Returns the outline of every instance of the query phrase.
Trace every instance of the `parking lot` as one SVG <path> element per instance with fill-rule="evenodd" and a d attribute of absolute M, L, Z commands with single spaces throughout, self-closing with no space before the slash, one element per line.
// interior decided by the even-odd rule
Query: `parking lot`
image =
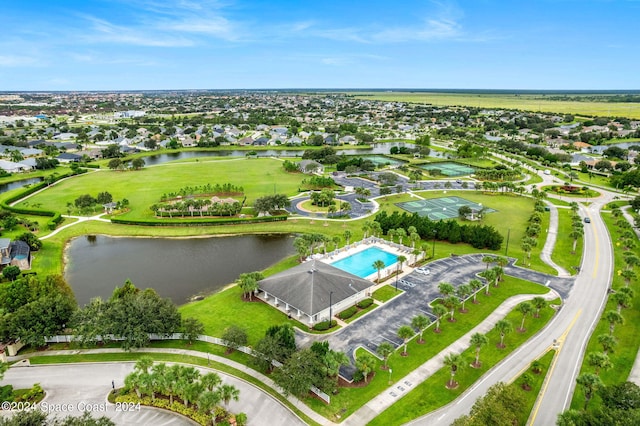
<path fill-rule="evenodd" d="M 487 267 L 482 261 L 483 254 L 475 254 L 445 258 L 430 263 L 427 267 L 430 272 L 427 276 L 414 271 L 398 281 L 398 290 L 404 291 L 401 295 L 383 305 L 371 313 L 330 336 L 328 340 L 332 349 L 343 351 L 353 360 L 355 350 L 360 346 L 365 347 L 374 353 L 379 345 L 386 341 L 397 347 L 403 343 L 396 333 L 401 325 L 410 325 L 411 318 L 419 314 L 427 315 L 433 321 L 434 317 L 428 304 L 440 295 L 437 287 L 442 282 L 448 282 L 456 287 L 469 281 Z M 564 296 L 573 283 L 573 278 L 560 278 L 513 266 L 511 263 L 504 268 L 506 274 L 529 280 L 553 288 Z M 351 378 L 356 368 L 352 366 L 341 369 L 341 375 L 346 378 Z"/>

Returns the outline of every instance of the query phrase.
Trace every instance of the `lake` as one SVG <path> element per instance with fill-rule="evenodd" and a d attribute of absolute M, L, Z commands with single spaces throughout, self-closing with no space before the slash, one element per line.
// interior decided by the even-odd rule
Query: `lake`
<path fill-rule="evenodd" d="M 254 235 L 227 237 L 187 238 L 119 238 L 99 235 L 77 237 L 71 241 L 65 253 L 67 261 L 65 277 L 75 294 L 78 303 L 81 307 L 95 297 L 109 298 L 117 285 L 121 287 L 128 278 L 139 288 L 154 288 L 161 296 L 170 298 L 177 304 L 185 303 L 194 295 L 214 292 L 235 281 L 240 273 L 261 270 L 295 253 L 292 235 Z"/>
<path fill-rule="evenodd" d="M 160 154 L 143 157 L 146 166 L 161 164 L 171 161 L 201 157 L 244 157 L 250 151 L 244 150 L 236 150 L 230 149 L 228 150 L 206 151 L 179 151 Z M 393 143 L 387 143 L 373 144 L 372 148 L 364 149 L 344 149 L 336 150 L 338 155 L 358 155 L 389 154 L 390 147 L 399 146 L 414 146 L 412 144 L 401 142 L 395 142 Z M 280 157 L 301 157 L 305 150 L 260 150 L 256 149 L 255 151 L 258 157 L 269 157 L 273 156 Z"/>
<path fill-rule="evenodd" d="M 41 182 L 43 178 L 37 177 L 39 178 L 29 178 L 11 182 L 2 184 L 0 184 L 0 193 L 6 192 L 15 189 L 23 187 L 32 184 Z"/>

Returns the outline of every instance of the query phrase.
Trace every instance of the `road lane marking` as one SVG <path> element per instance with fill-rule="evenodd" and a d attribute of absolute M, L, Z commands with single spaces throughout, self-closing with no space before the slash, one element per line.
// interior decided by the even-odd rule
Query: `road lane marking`
<path fill-rule="evenodd" d="M 539 409 L 551 378 L 561 351 L 563 347 L 566 337 L 579 318 L 582 312 L 581 308 L 576 314 L 566 330 L 564 332 L 556 341 L 558 345 L 556 352 L 551 365 L 546 375 L 541 389 L 532 412 L 529 420 L 526 424 L 533 425 L 537 416 Z"/>
<path fill-rule="evenodd" d="M 595 241 L 595 259 L 593 271 L 592 276 L 592 278 L 596 278 L 599 262 L 599 239 L 597 234 L 597 230 L 595 228 L 595 223 L 591 220 L 591 225 Z"/>

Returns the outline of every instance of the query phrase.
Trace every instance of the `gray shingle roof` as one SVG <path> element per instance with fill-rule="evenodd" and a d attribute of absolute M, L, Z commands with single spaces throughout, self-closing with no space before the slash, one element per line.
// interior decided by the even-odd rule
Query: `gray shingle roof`
<path fill-rule="evenodd" d="M 374 285 L 371 282 L 322 262 L 317 261 L 304 263 L 260 281 L 258 287 L 271 295 L 309 315 L 314 315 L 328 308 L 330 292 L 333 292 L 332 301 L 334 305 L 345 299 Z"/>

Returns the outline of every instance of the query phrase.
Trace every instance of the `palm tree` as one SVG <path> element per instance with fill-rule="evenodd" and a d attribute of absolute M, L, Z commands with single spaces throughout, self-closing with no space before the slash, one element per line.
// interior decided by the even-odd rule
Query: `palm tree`
<path fill-rule="evenodd" d="M 405 229 L 403 228 L 397 228 L 396 230 L 396 234 L 399 238 L 399 242 L 400 244 L 404 244 L 404 237 L 408 236 L 407 235 L 407 233 Z"/>
<path fill-rule="evenodd" d="M 524 323 L 527 316 L 530 315 L 533 309 L 531 303 L 527 302 L 522 302 L 517 306 L 517 310 L 522 314 L 522 319 L 521 326 L 518 331 L 523 332 L 527 331 L 524 327 Z"/>
<path fill-rule="evenodd" d="M 434 328 L 434 332 L 438 333 L 441 331 L 440 326 L 441 321 L 442 317 L 448 313 L 448 310 L 441 304 L 435 304 L 432 309 L 433 313 L 436 317 L 436 327 Z"/>
<path fill-rule="evenodd" d="M 476 304 L 477 302 L 477 292 L 483 287 L 483 283 L 479 279 L 475 278 L 469 281 L 469 285 L 473 292 L 473 303 Z"/>
<path fill-rule="evenodd" d="M 334 246 L 334 250 L 336 250 L 338 247 L 341 241 L 340 237 L 339 236 L 335 236 L 331 239 L 332 241 Z"/>
<path fill-rule="evenodd" d="M 492 269 L 486 270 L 480 274 L 483 276 L 487 282 L 485 290 L 485 295 L 489 296 L 489 290 L 490 284 L 496 280 L 497 278 L 497 274 L 495 270 Z"/>
<path fill-rule="evenodd" d="M 629 269 L 626 269 L 620 272 L 620 276 L 624 279 L 626 287 L 627 286 L 628 287 L 631 281 L 632 280 L 637 278 L 637 274 L 633 270 Z"/>
<path fill-rule="evenodd" d="M 398 274 L 402 271 L 403 263 L 407 261 L 407 259 L 405 256 L 401 255 L 400 254 L 397 258 L 398 266 Z"/>
<path fill-rule="evenodd" d="M 495 328 L 496 328 L 500 334 L 500 339 L 499 348 L 505 348 L 504 341 L 505 336 L 513 331 L 513 325 L 508 320 L 504 319 L 497 321 Z"/>
<path fill-rule="evenodd" d="M 451 389 L 457 387 L 457 384 L 454 379 L 457 371 L 461 369 L 463 364 L 463 360 L 461 355 L 456 353 L 449 353 L 444 357 L 443 362 L 450 370 L 450 379 L 447 384 L 447 387 Z"/>
<path fill-rule="evenodd" d="M 455 322 L 454 314 L 455 312 L 455 308 L 460 305 L 460 303 L 459 299 L 455 296 L 451 295 L 444 299 L 442 303 L 445 307 L 449 309 L 450 313 L 450 316 L 449 321 L 451 322 Z"/>
<path fill-rule="evenodd" d="M 460 312 L 463 313 L 467 312 L 465 308 L 465 304 L 466 300 L 470 294 L 471 294 L 472 290 L 471 286 L 468 284 L 461 284 L 457 289 L 457 295 L 460 299 L 461 303 L 461 307 Z"/>
<path fill-rule="evenodd" d="M 617 308 L 617 312 L 620 313 L 623 308 L 628 308 L 631 300 L 631 296 L 627 293 L 618 291 L 612 295 L 612 299 L 616 302 Z M 627 288 L 629 287 L 624 287 Z"/>
<path fill-rule="evenodd" d="M 249 299 L 252 300 L 252 295 L 254 291 L 258 289 L 258 283 L 254 276 L 250 274 L 242 273 L 239 277 L 237 281 L 238 285 L 242 289 L 243 293 L 243 298 L 246 298 L 247 293 L 249 295 Z"/>
<path fill-rule="evenodd" d="M 578 239 L 583 235 L 583 230 L 579 228 L 573 228 L 569 235 L 569 237 L 573 239 L 573 242 L 571 254 L 575 254 L 576 252 L 576 248 Z"/>
<path fill-rule="evenodd" d="M 346 245 L 349 245 L 350 243 L 350 239 L 352 236 L 352 232 L 349 230 L 345 230 L 343 234 L 344 240 L 345 238 Z"/>
<path fill-rule="evenodd" d="M 148 373 L 151 368 L 152 367 L 154 362 L 152 358 L 148 356 L 142 356 L 136 362 L 134 367 L 134 371 L 140 372 L 143 373 Z"/>
<path fill-rule="evenodd" d="M 429 324 L 429 320 L 426 316 L 422 315 L 417 315 L 412 318 L 412 319 L 411 323 L 412 327 L 419 330 L 419 338 L 418 343 L 424 343 L 423 337 L 423 333 L 426 328 L 427 328 Z"/>
<path fill-rule="evenodd" d="M 366 221 L 361 228 L 364 233 L 364 234 L 363 238 L 367 239 L 368 233 L 372 230 L 371 226 L 371 222 L 367 221 Z"/>
<path fill-rule="evenodd" d="M 487 337 L 480 333 L 474 333 L 470 339 L 470 345 L 475 347 L 475 360 L 473 364 L 474 368 L 479 368 L 481 365 L 479 358 L 480 351 L 482 346 L 486 345 L 489 341 Z"/>
<path fill-rule="evenodd" d="M 614 352 L 614 348 L 616 347 L 618 343 L 614 336 L 612 336 L 607 334 L 603 334 L 598 336 L 598 342 L 602 345 L 604 354 L 612 353 Z"/>
<path fill-rule="evenodd" d="M 452 284 L 444 282 L 443 282 L 438 285 L 438 289 L 441 294 L 445 297 L 449 296 L 455 293 L 455 288 Z"/>
<path fill-rule="evenodd" d="M 388 369 L 388 364 L 387 366 L 389 356 L 393 353 L 395 349 L 394 348 L 389 342 L 382 342 L 377 348 L 376 350 L 377 354 L 381 356 L 383 358 L 384 362 L 383 369 L 386 370 Z"/>
<path fill-rule="evenodd" d="M 588 354 L 587 359 L 589 365 L 595 368 L 595 373 L 598 377 L 601 369 L 607 370 L 612 369 L 613 365 L 607 355 L 601 352 L 592 352 Z"/>
<path fill-rule="evenodd" d="M 534 316 L 535 318 L 539 318 L 541 309 L 545 308 L 547 306 L 547 302 L 544 298 L 540 296 L 537 296 L 532 299 L 531 303 L 535 309 L 535 313 Z"/>
<path fill-rule="evenodd" d="M 636 266 L 640 265 L 640 258 L 637 256 L 633 254 L 625 256 L 624 257 L 624 261 L 626 265 L 627 269 L 631 269 Z"/>
<path fill-rule="evenodd" d="M 576 383 L 582 388 L 584 395 L 585 399 L 585 403 L 583 409 L 586 410 L 589 402 L 592 397 L 603 384 L 601 380 L 597 375 L 590 373 L 583 373 L 576 379 Z"/>
<path fill-rule="evenodd" d="M 486 270 L 488 270 L 490 264 L 495 262 L 497 257 L 488 255 L 487 256 L 483 256 L 482 261 L 482 262 L 486 263 Z"/>
<path fill-rule="evenodd" d="M 169 385 L 167 378 L 167 373 L 169 369 L 165 363 L 153 364 L 151 372 L 152 378 L 154 385 L 154 389 L 158 392 L 166 396 Z"/>
<path fill-rule="evenodd" d="M 402 355 L 406 356 L 408 355 L 407 350 L 407 344 L 409 339 L 414 336 L 415 333 L 411 327 L 407 325 L 403 325 L 398 329 L 397 333 L 398 337 L 402 339 L 403 340 L 404 348 Z"/>
<path fill-rule="evenodd" d="M 228 384 L 223 384 L 218 388 L 219 394 L 221 399 L 227 407 L 231 400 L 238 401 L 240 392 L 235 386 Z"/>
<path fill-rule="evenodd" d="M 221 379 L 220 377 L 217 373 L 213 372 L 208 372 L 200 377 L 200 382 L 204 385 L 207 390 L 212 391 L 219 385 L 221 384 Z"/>
<path fill-rule="evenodd" d="M 375 367 L 376 361 L 375 357 L 368 352 L 365 351 L 361 351 L 360 355 L 358 355 L 355 361 L 356 363 L 356 367 L 362 373 L 364 377 L 365 383 L 367 383 L 368 375 L 373 371 Z"/>
<path fill-rule="evenodd" d="M 377 277 L 378 275 L 377 282 L 379 283 L 381 279 L 380 274 L 381 271 L 384 267 L 385 269 L 385 263 L 381 260 L 376 260 L 372 265 L 377 271 Z"/>
<path fill-rule="evenodd" d="M 212 412 L 215 406 L 221 401 L 220 395 L 218 392 L 208 391 L 204 391 L 197 397 L 196 404 L 199 411 L 204 414 L 208 414 Z"/>
<path fill-rule="evenodd" d="M 390 229 L 387 231 L 387 235 L 393 244 L 395 241 L 396 230 L 394 229 Z"/>
<path fill-rule="evenodd" d="M 624 323 L 624 319 L 621 314 L 616 311 L 612 310 L 608 310 L 603 316 L 604 319 L 609 323 L 609 327 L 610 335 L 613 335 L 615 325 L 618 324 L 622 324 Z"/>

